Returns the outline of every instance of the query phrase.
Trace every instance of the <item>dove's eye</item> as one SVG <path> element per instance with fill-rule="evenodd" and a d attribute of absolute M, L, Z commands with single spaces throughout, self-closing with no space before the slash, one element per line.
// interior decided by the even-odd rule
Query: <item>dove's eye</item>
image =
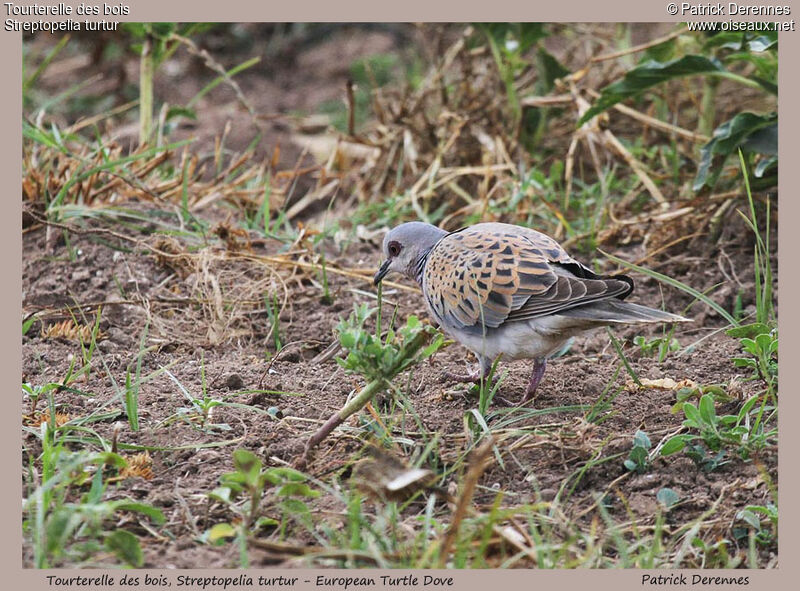
<path fill-rule="evenodd" d="M 393 241 L 388 244 L 388 252 L 391 257 L 395 257 L 398 256 L 402 249 L 402 247 L 400 243 L 396 241 Z"/>

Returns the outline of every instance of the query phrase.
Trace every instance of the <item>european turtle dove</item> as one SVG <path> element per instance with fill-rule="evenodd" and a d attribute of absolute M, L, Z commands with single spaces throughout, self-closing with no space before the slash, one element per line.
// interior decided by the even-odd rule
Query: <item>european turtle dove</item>
<path fill-rule="evenodd" d="M 532 398 L 543 376 L 548 358 L 561 350 L 571 337 L 586 330 L 610 324 L 677 322 L 688 319 L 667 312 L 623 301 L 633 290 L 633 281 L 625 275 L 599 276 L 574 259 L 552 238 L 535 230 L 503 223 L 481 223 L 450 233 L 426 223 L 410 222 L 399 225 L 386 234 L 383 244 L 384 261 L 374 278 L 376 286 L 390 271 L 398 272 L 416 280 L 421 287 L 428 312 L 444 332 L 473 352 L 479 361 L 480 372 L 466 376 L 451 376 L 462 381 L 478 381 L 487 375 L 498 355 L 507 360 L 533 358 L 534 367 L 522 405 Z"/>

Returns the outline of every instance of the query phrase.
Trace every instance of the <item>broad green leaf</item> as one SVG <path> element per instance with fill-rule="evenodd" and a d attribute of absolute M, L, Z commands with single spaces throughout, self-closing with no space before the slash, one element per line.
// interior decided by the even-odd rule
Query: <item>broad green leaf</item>
<path fill-rule="evenodd" d="M 674 490 L 665 487 L 658 491 L 656 497 L 658 502 L 662 504 L 665 508 L 669 509 L 676 504 L 679 500 L 679 496 Z"/>
<path fill-rule="evenodd" d="M 743 405 L 738 414 L 738 420 L 742 421 L 745 417 L 748 414 L 759 399 L 759 396 L 753 396 L 746 401 Z"/>
<path fill-rule="evenodd" d="M 218 487 L 211 491 L 208 495 L 211 498 L 221 502 L 225 504 L 231 504 L 233 501 L 233 491 L 227 485 L 222 487 Z"/>
<path fill-rule="evenodd" d="M 777 156 L 772 156 L 765 158 L 761 159 L 757 164 L 754 170 L 754 174 L 756 178 L 763 178 L 764 174 L 769 170 L 777 165 L 778 160 Z"/>
<path fill-rule="evenodd" d="M 273 518 L 262 516 L 256 520 L 255 525 L 255 529 L 258 530 L 263 529 L 269 527 L 275 527 L 281 524 L 279 521 Z"/>
<path fill-rule="evenodd" d="M 150 505 L 131 501 L 122 500 L 114 502 L 115 509 L 140 513 L 145 515 L 158 524 L 162 524 L 165 522 L 165 518 L 162 512 L 158 509 Z"/>
<path fill-rule="evenodd" d="M 711 395 L 706 394 L 701 397 L 699 405 L 699 412 L 705 423 L 709 425 L 714 425 L 716 422 L 716 416 L 713 398 Z"/>
<path fill-rule="evenodd" d="M 233 452 L 234 467 L 241 472 L 251 474 L 260 472 L 262 466 L 262 462 L 256 455 L 249 451 L 244 449 L 238 449 Z"/>
<path fill-rule="evenodd" d="M 687 421 L 684 423 L 689 423 L 688 427 L 689 426 L 698 428 L 702 428 L 703 422 L 702 417 L 696 406 L 688 402 L 684 404 L 683 408 Z"/>
<path fill-rule="evenodd" d="M 274 467 L 265 471 L 265 476 L 269 482 L 276 484 L 288 481 L 293 482 L 303 482 L 308 480 L 308 476 L 305 474 L 293 468 L 287 467 Z"/>
<path fill-rule="evenodd" d="M 230 489 L 234 494 L 240 492 L 246 488 L 248 484 L 248 474 L 241 472 L 232 472 L 230 473 L 226 473 L 220 476 L 220 484 Z"/>
<path fill-rule="evenodd" d="M 651 442 L 649 438 L 645 432 L 638 429 L 633 438 L 633 446 L 648 449 L 651 447 Z"/>
<path fill-rule="evenodd" d="M 720 32 L 708 39 L 704 45 L 705 49 L 710 49 L 714 47 L 718 47 L 738 51 L 748 49 L 753 52 L 760 53 L 774 48 L 777 44 L 777 31 L 764 33 L 728 31 L 729 32 Z"/>
<path fill-rule="evenodd" d="M 758 354 L 758 347 L 755 340 L 748 338 L 742 338 L 740 341 L 742 347 L 745 351 L 754 355 Z"/>
<path fill-rule="evenodd" d="M 745 509 L 737 513 L 736 518 L 744 521 L 755 529 L 759 531 L 761 530 L 761 525 L 759 517 L 756 514 L 749 510 Z"/>
<path fill-rule="evenodd" d="M 751 133 L 744 141 L 741 145 L 742 149 L 749 152 L 753 152 L 770 156 L 776 156 L 778 153 L 778 128 L 777 119 L 774 122 Z"/>
<path fill-rule="evenodd" d="M 713 186 L 724 168 L 724 162 L 730 155 L 737 152 L 739 148 L 768 155 L 777 153 L 777 113 L 762 115 L 749 112 L 741 112 L 715 129 L 712 139 L 701 149 L 701 157 L 693 187 L 695 191 L 700 190 L 704 185 Z M 723 155 L 723 160 L 713 173 L 709 174 L 714 155 Z"/>
<path fill-rule="evenodd" d="M 37 316 L 33 313 L 30 317 L 23 321 L 22 326 L 22 336 L 26 335 L 35 321 L 37 320 Z"/>
<path fill-rule="evenodd" d="M 753 324 L 744 325 L 726 330 L 726 334 L 731 337 L 737 339 L 744 338 L 748 338 L 752 339 L 761 334 L 768 334 L 771 332 L 771 328 L 767 325 L 763 323 L 751 323 Z"/>
<path fill-rule="evenodd" d="M 429 357 L 435 353 L 444 343 L 444 337 L 441 333 L 436 335 L 432 341 L 428 346 L 424 348 L 422 352 L 421 359 L 425 359 Z"/>
<path fill-rule="evenodd" d="M 762 353 L 770 353 L 773 347 L 776 343 L 770 334 L 761 334 L 756 337 L 755 341 L 757 346 Z"/>
<path fill-rule="evenodd" d="M 184 117 L 193 120 L 197 120 L 197 115 L 194 109 L 189 108 L 180 106 L 170 106 L 167 111 L 165 119 L 167 122 L 176 117 Z"/>
<path fill-rule="evenodd" d="M 315 498 L 320 496 L 321 492 L 311 489 L 306 483 L 292 482 L 293 483 L 288 483 L 279 488 L 275 494 L 279 497 L 300 496 L 310 498 Z"/>
<path fill-rule="evenodd" d="M 355 347 L 356 341 L 356 337 L 350 331 L 340 333 L 340 342 L 343 348 L 347 350 L 351 350 Z"/>
<path fill-rule="evenodd" d="M 236 530 L 230 523 L 217 523 L 208 532 L 208 542 L 215 543 L 221 540 L 235 537 L 237 534 Z"/>
<path fill-rule="evenodd" d="M 634 447 L 629 454 L 629 459 L 624 462 L 625 466 L 630 470 L 635 470 L 642 472 L 646 469 L 648 453 L 643 447 Z"/>
<path fill-rule="evenodd" d="M 683 57 L 663 63 L 653 60 L 648 61 L 632 69 L 620 80 L 607 86 L 601 91 L 601 95 L 594 104 L 578 121 L 578 127 L 595 116 L 621 101 L 637 96 L 645 90 L 668 80 L 686 76 L 712 73 L 719 74 L 729 73 L 718 60 L 698 55 L 688 55 Z"/>
<path fill-rule="evenodd" d="M 755 369 L 757 368 L 757 363 L 754 359 L 748 358 L 733 358 L 732 361 L 736 367 L 749 367 Z"/>
<path fill-rule="evenodd" d="M 695 438 L 691 435 L 677 435 L 668 440 L 661 449 L 661 455 L 666 456 L 671 455 L 680 451 L 685 447 L 687 442 Z"/>
<path fill-rule="evenodd" d="M 119 559 L 136 568 L 140 568 L 143 564 L 143 555 L 137 537 L 126 530 L 118 529 L 106 536 L 104 542 L 106 548 L 115 554 Z"/>

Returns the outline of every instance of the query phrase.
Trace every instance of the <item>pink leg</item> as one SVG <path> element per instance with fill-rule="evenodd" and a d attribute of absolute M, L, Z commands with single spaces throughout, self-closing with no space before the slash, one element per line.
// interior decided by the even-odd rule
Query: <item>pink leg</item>
<path fill-rule="evenodd" d="M 537 388 L 544 374 L 546 367 L 546 359 L 534 359 L 534 365 L 530 380 L 524 397 L 520 402 L 521 406 L 533 398 Z"/>

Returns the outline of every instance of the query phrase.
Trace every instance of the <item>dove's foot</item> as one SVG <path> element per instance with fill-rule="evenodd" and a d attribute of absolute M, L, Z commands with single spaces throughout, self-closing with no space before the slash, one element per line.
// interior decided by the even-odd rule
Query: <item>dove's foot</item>
<path fill-rule="evenodd" d="M 461 383 L 468 383 L 480 385 L 482 380 L 488 380 L 488 371 L 483 374 L 480 370 L 466 374 L 460 374 L 453 372 L 445 372 L 445 379 Z M 496 406 L 505 407 L 512 407 L 518 405 L 498 394 L 495 394 L 492 399 L 492 404 Z M 497 382 L 498 378 L 494 378 L 493 384 Z"/>
<path fill-rule="evenodd" d="M 480 384 L 482 380 L 487 380 L 489 376 L 489 371 L 482 372 L 478 370 L 465 374 L 461 374 L 449 371 L 445 372 L 445 379 L 459 383 L 465 383 Z"/>
<path fill-rule="evenodd" d="M 537 388 L 544 374 L 546 367 L 546 359 L 534 359 L 534 365 L 530 380 L 524 396 L 519 405 L 521 406 L 533 399 Z"/>

